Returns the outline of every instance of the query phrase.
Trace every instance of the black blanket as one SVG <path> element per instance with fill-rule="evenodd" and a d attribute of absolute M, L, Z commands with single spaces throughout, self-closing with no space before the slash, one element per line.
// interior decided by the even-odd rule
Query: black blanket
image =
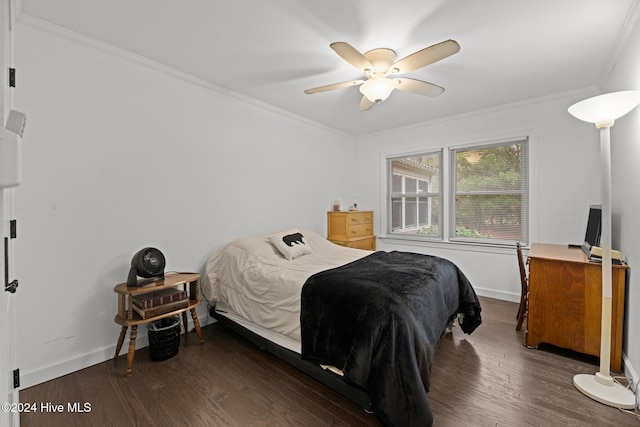
<path fill-rule="evenodd" d="M 427 398 L 431 368 L 436 345 L 441 335 L 460 313 L 459 323 L 464 333 L 471 333 L 481 322 L 479 301 L 467 278 L 452 262 L 438 257 L 406 252 L 384 252 L 380 251 L 346 265 L 318 273 L 309 278 L 302 289 L 301 312 L 302 358 L 342 368 L 347 382 L 366 390 L 370 397 L 374 413 L 385 426 L 430 426 L 434 421 Z"/>

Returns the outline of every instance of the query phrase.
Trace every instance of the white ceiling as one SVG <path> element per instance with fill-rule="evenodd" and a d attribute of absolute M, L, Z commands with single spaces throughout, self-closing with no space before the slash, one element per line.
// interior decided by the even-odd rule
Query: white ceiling
<path fill-rule="evenodd" d="M 21 0 L 19 16 L 34 22 L 41 20 L 155 61 L 219 86 L 354 136 L 360 136 L 388 129 L 600 84 L 615 63 L 616 56 L 636 22 L 638 13 L 637 0 L 233 0 L 229 1 L 215 0 Z M 441 96 L 432 99 L 395 90 L 389 99 L 365 112 L 358 111 L 361 95 L 356 87 L 309 95 L 303 94 L 303 89 L 362 78 L 361 73 L 337 55 L 328 44 L 344 40 L 362 52 L 381 47 L 394 49 L 400 58 L 445 39 L 455 39 L 462 48 L 458 54 L 405 75 L 446 87 Z"/>

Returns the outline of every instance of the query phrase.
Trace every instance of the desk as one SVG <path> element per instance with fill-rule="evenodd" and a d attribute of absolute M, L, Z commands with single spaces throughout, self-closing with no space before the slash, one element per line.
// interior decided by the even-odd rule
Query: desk
<path fill-rule="evenodd" d="M 588 262 L 588 258 L 580 248 L 571 248 L 566 245 L 533 244 L 528 254 L 529 266 L 529 291 L 526 344 L 536 349 L 541 342 L 599 357 L 600 344 L 602 285 L 602 270 L 600 264 Z M 626 265 L 613 265 L 612 270 L 612 317 L 611 370 L 621 372 Z"/>

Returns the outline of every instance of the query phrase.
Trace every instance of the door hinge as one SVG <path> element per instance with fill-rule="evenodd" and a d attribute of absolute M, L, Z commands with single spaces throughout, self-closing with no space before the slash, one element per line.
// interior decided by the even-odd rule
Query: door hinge
<path fill-rule="evenodd" d="M 11 239 L 15 239 L 17 236 L 17 220 L 10 220 L 10 237 Z"/>
<path fill-rule="evenodd" d="M 20 386 L 20 373 L 19 369 L 15 369 L 14 371 L 13 369 L 13 382 L 14 388 L 19 388 Z"/>
<path fill-rule="evenodd" d="M 12 87 L 16 87 L 16 69 L 14 68 L 9 68 L 9 86 Z"/>

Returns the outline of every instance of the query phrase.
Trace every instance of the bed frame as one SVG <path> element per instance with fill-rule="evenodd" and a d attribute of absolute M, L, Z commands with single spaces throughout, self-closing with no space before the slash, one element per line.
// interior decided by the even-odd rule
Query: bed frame
<path fill-rule="evenodd" d="M 328 370 L 324 369 L 315 363 L 302 359 L 300 354 L 280 346 L 233 321 L 216 311 L 214 306 L 209 309 L 210 315 L 223 325 L 256 345 L 261 349 L 270 353 L 335 391 L 362 407 L 367 412 L 371 414 L 372 410 L 369 396 L 363 389 L 347 384 L 342 377 Z"/>

